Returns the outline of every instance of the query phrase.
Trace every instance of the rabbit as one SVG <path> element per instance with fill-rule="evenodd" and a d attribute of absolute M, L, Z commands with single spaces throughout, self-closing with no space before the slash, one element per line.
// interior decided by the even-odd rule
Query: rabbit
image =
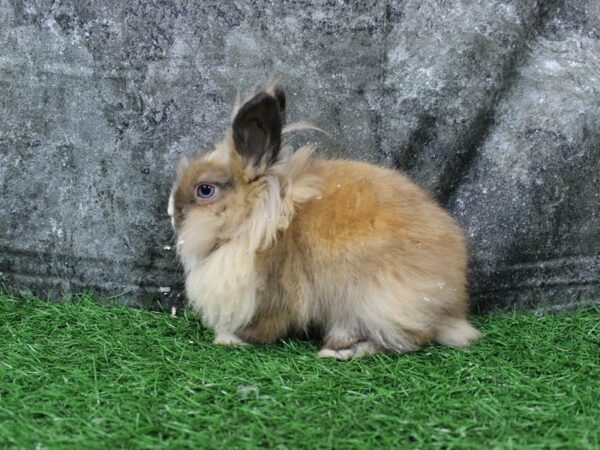
<path fill-rule="evenodd" d="M 314 147 L 305 146 L 295 150 L 281 142 L 283 135 L 304 125 L 286 125 L 286 95 L 280 86 L 271 82 L 233 111 L 232 122 L 220 143 L 179 163 L 167 210 L 178 238 L 177 252 L 185 272 L 185 291 L 191 308 L 200 315 L 203 323 L 215 331 L 214 344 L 233 345 L 267 344 L 315 329 L 324 342 L 317 356 L 343 360 L 383 352 L 409 352 L 431 342 L 454 347 L 466 347 L 481 335 L 467 320 L 468 300 L 466 276 L 467 252 L 462 230 L 428 193 L 397 171 L 351 160 L 320 159 L 314 156 Z"/>

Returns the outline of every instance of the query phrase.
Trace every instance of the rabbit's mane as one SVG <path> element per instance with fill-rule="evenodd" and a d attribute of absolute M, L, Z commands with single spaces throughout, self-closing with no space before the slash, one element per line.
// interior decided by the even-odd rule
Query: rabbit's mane
<path fill-rule="evenodd" d="M 203 257 L 198 255 L 197 248 L 202 248 L 202 243 L 197 229 L 210 229 L 210 224 L 205 223 L 203 227 L 198 228 L 198 223 L 190 222 L 188 226 L 183 226 L 180 252 L 188 273 L 186 284 L 187 291 L 197 293 L 189 298 L 202 298 L 202 302 L 197 302 L 196 309 L 201 310 L 204 322 L 218 331 L 224 329 L 237 329 L 249 323 L 255 313 L 256 303 L 256 294 L 261 282 L 258 278 L 255 263 L 256 253 L 276 245 L 278 233 L 286 230 L 293 218 L 296 206 L 320 195 L 320 177 L 306 173 L 306 169 L 311 162 L 313 147 L 305 146 L 293 152 L 291 147 L 283 147 L 276 163 L 267 169 L 263 176 L 264 182 L 263 187 L 257 194 L 255 203 L 236 234 Z"/>

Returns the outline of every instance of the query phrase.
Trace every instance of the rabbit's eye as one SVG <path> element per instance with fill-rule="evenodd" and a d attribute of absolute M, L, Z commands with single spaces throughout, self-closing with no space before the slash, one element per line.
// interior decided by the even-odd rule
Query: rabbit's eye
<path fill-rule="evenodd" d="M 203 199 L 208 199 L 212 198 L 215 194 L 218 188 L 214 185 L 204 183 L 206 184 L 201 184 L 197 187 L 197 191 L 196 191 L 198 198 Z"/>

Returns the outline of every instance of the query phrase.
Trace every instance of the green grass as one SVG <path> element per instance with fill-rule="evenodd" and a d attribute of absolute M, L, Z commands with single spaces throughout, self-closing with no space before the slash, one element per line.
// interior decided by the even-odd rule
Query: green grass
<path fill-rule="evenodd" d="M 458 448 L 462 449 L 521 448 L 600 448 L 600 314 L 592 309 L 540 317 L 525 312 L 473 318 L 486 336 L 469 350 L 461 351 L 433 345 L 413 354 L 376 356 L 348 362 L 316 359 L 317 343 L 290 341 L 268 347 L 228 348 L 211 345 L 212 335 L 190 315 L 172 316 L 117 306 L 100 306 L 87 297 L 60 304 L 0 294 L 0 448 L 56 449 L 81 448 L 276 448 L 280 449 L 349 448 Z"/>

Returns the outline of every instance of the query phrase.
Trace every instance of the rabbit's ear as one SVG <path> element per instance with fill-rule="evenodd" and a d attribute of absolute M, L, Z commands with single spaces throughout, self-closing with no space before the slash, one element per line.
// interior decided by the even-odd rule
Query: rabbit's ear
<path fill-rule="evenodd" d="M 275 96 L 262 92 L 253 97 L 242 106 L 235 117 L 232 124 L 233 138 L 236 152 L 241 155 L 248 165 L 258 166 L 263 162 L 269 165 L 276 161 L 281 145 L 281 133 L 285 116 L 285 93 L 279 88 L 274 91 Z M 281 97 L 284 108 L 280 108 Z"/>
<path fill-rule="evenodd" d="M 281 125 L 283 128 L 285 126 L 287 121 L 286 104 L 286 95 L 284 89 L 278 85 L 274 85 L 273 92 L 275 97 L 278 103 L 279 111 L 280 115 Z"/>

